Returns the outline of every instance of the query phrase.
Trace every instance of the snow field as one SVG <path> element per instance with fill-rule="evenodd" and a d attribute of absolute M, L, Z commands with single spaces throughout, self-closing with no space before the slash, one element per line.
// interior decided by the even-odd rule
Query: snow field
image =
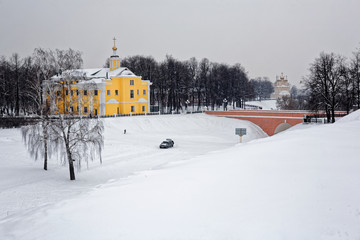
<path fill-rule="evenodd" d="M 90 162 L 88 170 L 84 162 L 82 171 L 76 173 L 77 181 L 70 183 L 68 169 L 55 159 L 49 161 L 49 167 L 47 172 L 42 170 L 43 161 L 34 162 L 29 156 L 22 142 L 20 129 L 0 129 L 0 188 L 0 219 L 24 211 L 32 210 L 42 206 L 53 204 L 64 199 L 70 198 L 81 193 L 87 192 L 108 182 L 119 180 L 145 170 L 160 168 L 167 164 L 188 159 L 192 157 L 216 150 L 226 148 L 235 144 L 240 140 L 234 134 L 234 127 L 247 127 L 251 133 L 242 140 L 249 141 L 255 138 L 267 136 L 256 126 L 247 122 L 230 119 L 223 119 L 202 114 L 195 114 L 191 115 L 143 116 L 105 119 L 105 144 L 103 154 L 103 165 L 98 162 Z M 176 142 L 173 149 L 160 150 L 159 145 L 163 140 L 170 137 Z M 124 129 L 128 130 L 127 134 L 123 134 Z"/>
<path fill-rule="evenodd" d="M 359 156 L 360 110 L 336 124 L 316 126 L 303 129 L 299 127 L 292 131 L 287 131 L 269 138 L 258 139 L 242 144 L 236 144 L 237 136 L 232 140 L 230 135 L 220 140 L 224 131 L 205 131 L 208 127 L 216 125 L 230 130 L 234 127 L 229 119 L 204 116 L 198 116 L 200 124 L 196 127 L 205 129 L 203 133 L 190 131 L 186 133 L 178 124 L 192 125 L 191 120 L 179 118 L 178 122 L 160 119 L 170 125 L 164 128 L 165 135 L 173 133 L 176 147 L 167 152 L 143 151 L 148 153 L 148 159 L 141 161 L 139 156 L 128 154 L 140 172 L 126 179 L 113 179 L 113 174 L 108 175 L 109 182 L 94 188 L 89 188 L 82 193 L 42 208 L 36 207 L 33 212 L 21 211 L 0 221 L 0 239 L 185 239 L 300 239 L 360 239 L 360 160 Z M 154 119 L 148 120 L 137 118 L 133 123 L 142 128 L 141 134 L 127 123 L 129 133 L 134 144 L 142 142 L 147 149 L 157 149 L 156 142 L 149 143 L 151 133 L 153 137 L 165 138 L 160 134 L 145 127 L 147 123 L 155 129 L 159 127 Z M 113 153 L 106 153 L 112 169 L 119 169 L 127 165 L 121 160 L 116 161 L 117 151 L 114 145 L 107 146 Z M 82 179 L 100 175 L 99 171 L 107 172 L 107 167 L 103 165 L 81 173 L 80 185 L 87 186 Z M 209 139 L 203 146 L 198 142 L 197 147 L 186 146 L 187 141 L 201 139 Z M 162 168 L 142 168 L 145 161 L 151 161 Z M 116 129 L 116 118 L 106 122 L 106 128 Z M 116 143 L 115 133 L 121 130 L 115 131 L 107 136 L 112 144 Z M 177 161 L 167 165 L 163 153 Z M 129 143 L 130 152 L 135 151 L 135 146 Z M 118 135 L 119 140 L 130 136 Z M 254 128 L 252 132 L 257 134 L 259 129 Z M 186 136 L 191 133 L 195 134 L 193 138 Z M 212 125 L 212 121 L 223 123 Z M 210 132 L 215 135 L 201 135 Z"/>

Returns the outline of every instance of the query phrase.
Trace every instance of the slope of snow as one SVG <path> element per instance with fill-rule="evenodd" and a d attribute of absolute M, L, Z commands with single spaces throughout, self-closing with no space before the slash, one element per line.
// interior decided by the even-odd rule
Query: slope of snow
<path fill-rule="evenodd" d="M 194 114 L 192 115 L 142 116 L 105 119 L 105 142 L 102 165 L 97 162 L 89 163 L 88 171 L 84 162 L 82 171 L 77 173 L 77 180 L 71 184 L 68 180 L 68 168 L 55 160 L 50 161 L 48 171 L 42 171 L 42 161 L 35 162 L 30 158 L 22 142 L 20 129 L 0 129 L 0 219 L 24 211 L 32 210 L 45 205 L 53 204 L 57 202 L 91 190 L 98 185 L 124 178 L 137 172 L 150 169 L 160 168 L 169 163 L 185 160 L 212 151 L 230 147 L 239 142 L 239 137 L 234 134 L 234 127 L 248 127 L 249 134 L 243 137 L 244 142 L 257 138 L 267 136 L 260 128 L 250 122 L 219 118 L 202 114 Z M 167 138 L 172 138 L 175 142 L 175 148 L 160 151 L 159 144 Z M 127 133 L 123 134 L 125 128 Z"/>
<path fill-rule="evenodd" d="M 272 137 L 260 139 L 211 152 L 207 151 L 193 155 L 179 148 L 188 140 L 185 136 L 191 132 L 180 134 L 184 130 L 175 124 L 173 134 L 180 138 L 179 143 L 168 156 L 177 158 L 177 150 L 187 156 L 173 163 L 164 168 L 142 171 L 126 179 L 116 179 L 70 198 L 65 197 L 63 201 L 30 211 L 23 211 L 0 220 L 0 239 L 155 239 L 267 239 L 332 239 L 360 239 L 360 173 L 359 142 L 360 126 L 359 121 L 348 121 L 336 124 L 316 126 L 302 130 L 288 131 Z M 139 142 L 144 143 L 150 132 L 145 122 L 135 118 L 137 127 L 143 126 L 142 133 L 138 132 Z M 215 136 L 224 132 L 218 130 L 210 140 L 218 145 L 224 144 Z M 213 121 L 224 121 L 224 126 L 228 124 L 226 119 L 218 118 Z M 150 120 L 149 127 L 156 128 L 155 123 Z M 117 125 L 116 121 L 108 121 L 107 125 Z M 181 119 L 178 124 L 191 123 Z M 157 158 L 157 155 L 150 155 L 148 160 Z M 200 121 L 201 128 L 208 121 Z M 197 138 L 204 138 L 199 131 Z M 148 143 L 147 148 L 156 147 Z M 137 147 L 129 145 L 134 151 Z M 131 133 L 136 130 L 129 127 Z"/>
<path fill-rule="evenodd" d="M 336 123 L 344 123 L 354 121 L 360 121 L 360 109 L 352 113 L 343 117 L 336 121 Z"/>
<path fill-rule="evenodd" d="M 246 104 L 262 107 L 262 110 L 275 110 L 277 109 L 276 105 L 276 101 L 275 99 L 271 99 L 271 100 L 253 101 L 246 102 Z"/>

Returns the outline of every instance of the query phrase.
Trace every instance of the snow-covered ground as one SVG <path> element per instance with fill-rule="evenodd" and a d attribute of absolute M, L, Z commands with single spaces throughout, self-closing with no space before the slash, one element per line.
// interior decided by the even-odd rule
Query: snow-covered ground
<path fill-rule="evenodd" d="M 250 101 L 246 102 L 246 104 L 251 105 L 262 107 L 262 110 L 275 110 L 277 109 L 276 104 L 276 100 L 274 99 L 269 99 L 271 100 L 254 101 Z"/>
<path fill-rule="evenodd" d="M 214 117 L 203 114 L 185 115 L 143 116 L 105 119 L 105 142 L 102 166 L 97 162 L 90 163 L 89 169 L 84 168 L 78 173 L 76 182 L 69 182 L 68 168 L 55 160 L 49 162 L 49 168 L 47 172 L 42 170 L 42 161 L 34 162 L 29 156 L 22 142 L 20 129 L 0 129 L 0 218 L 12 215 L 16 213 L 35 209 L 41 206 L 55 203 L 65 198 L 89 191 L 93 188 L 105 183 L 125 178 L 140 171 L 161 168 L 167 164 L 185 160 L 216 150 L 228 148 L 239 142 L 239 137 L 235 135 L 234 127 L 247 127 L 251 133 L 243 137 L 243 141 L 250 141 L 256 138 L 267 136 L 260 128 L 248 122 Z M 164 150 L 159 149 L 159 144 L 167 138 L 172 138 L 175 142 L 175 148 Z M 126 128 L 127 133 L 123 134 Z"/>
<path fill-rule="evenodd" d="M 34 163 L 29 159 L 21 142 L 19 129 L 0 130 L 0 150 L 2 154 L 0 164 L 0 199 L 2 218 L 0 222 L 0 239 L 187 239 L 335 239 L 360 239 L 360 160 L 359 156 L 360 142 L 360 110 L 332 125 L 319 125 L 308 128 L 298 128 L 270 137 L 262 138 L 265 134 L 250 123 L 244 121 L 208 116 L 202 114 L 182 116 L 158 116 L 106 119 L 106 140 L 103 166 L 93 162 L 89 169 L 78 173 L 76 182 L 69 182 L 66 168 L 57 166 L 56 162 L 52 163 L 49 172 L 42 171 L 40 162 Z M 175 148 L 166 150 L 158 150 L 158 144 L 166 137 L 175 139 Z M 247 127 L 249 132 L 242 144 L 238 143 L 238 137 L 234 135 L 234 127 Z M 128 134 L 122 134 L 125 127 Z"/>

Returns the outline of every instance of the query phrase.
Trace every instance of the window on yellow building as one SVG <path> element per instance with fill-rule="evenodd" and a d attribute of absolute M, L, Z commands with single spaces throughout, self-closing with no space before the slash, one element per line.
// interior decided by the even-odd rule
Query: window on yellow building
<path fill-rule="evenodd" d="M 143 90 L 143 95 L 146 95 L 146 90 Z"/>
<path fill-rule="evenodd" d="M 68 90 L 66 90 L 66 96 L 68 96 Z"/>
<path fill-rule="evenodd" d="M 73 90 L 70 90 L 70 95 L 73 96 Z"/>
<path fill-rule="evenodd" d="M 87 90 L 84 90 L 84 95 L 87 96 Z"/>
<path fill-rule="evenodd" d="M 137 95 L 139 95 L 139 90 L 137 90 Z"/>
<path fill-rule="evenodd" d="M 57 91 L 57 96 L 60 96 L 61 94 L 61 92 L 59 91 Z"/>
<path fill-rule="evenodd" d="M 87 113 L 87 107 L 84 107 L 84 113 Z"/>
<path fill-rule="evenodd" d="M 79 96 L 79 90 L 76 90 L 76 95 Z"/>
<path fill-rule="evenodd" d="M 134 90 L 130 90 L 130 98 L 134 98 Z"/>
<path fill-rule="evenodd" d="M 70 111 L 73 112 L 73 107 L 70 107 Z"/>
<path fill-rule="evenodd" d="M 130 85 L 134 85 L 134 80 L 130 80 Z"/>
<path fill-rule="evenodd" d="M 142 106 L 142 112 L 145 112 L 145 106 Z"/>
<path fill-rule="evenodd" d="M 135 107 L 133 106 L 131 106 L 131 112 L 135 112 Z"/>
<path fill-rule="evenodd" d="M 107 90 L 107 96 L 110 96 L 110 90 Z"/>
<path fill-rule="evenodd" d="M 118 96 L 118 90 L 115 90 L 115 96 Z"/>
<path fill-rule="evenodd" d="M 98 96 L 98 90 L 94 90 L 94 96 Z"/>

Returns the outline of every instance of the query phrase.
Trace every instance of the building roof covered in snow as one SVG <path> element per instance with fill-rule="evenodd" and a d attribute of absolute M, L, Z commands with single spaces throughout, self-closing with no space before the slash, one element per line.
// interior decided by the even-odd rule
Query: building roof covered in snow
<path fill-rule="evenodd" d="M 119 77 L 138 77 L 131 71 L 127 68 L 125 67 L 121 67 L 112 71 L 111 72 L 109 68 L 101 68 L 85 69 L 81 69 L 67 70 L 63 72 L 60 74 L 55 75 L 50 79 L 55 80 L 59 80 L 59 79 L 71 77 L 72 78 L 79 78 L 79 81 L 81 78 L 86 79 L 90 79 L 103 78 L 107 79 Z"/>

